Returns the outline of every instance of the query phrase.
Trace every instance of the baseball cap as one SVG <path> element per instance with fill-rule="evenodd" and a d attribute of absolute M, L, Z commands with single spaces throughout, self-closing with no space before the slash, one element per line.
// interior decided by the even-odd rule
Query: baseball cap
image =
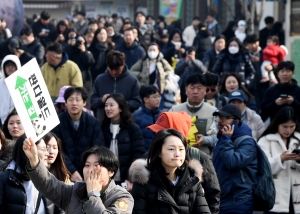
<path fill-rule="evenodd" d="M 70 86 L 62 86 L 64 87 L 60 88 L 59 95 L 55 102 L 58 103 L 65 103 L 64 94 L 67 88 L 72 87 Z"/>
<path fill-rule="evenodd" d="M 241 90 L 235 90 L 231 92 L 230 93 L 228 99 L 230 100 L 228 101 L 229 103 L 233 100 L 239 100 L 243 102 L 245 101 L 245 95 L 243 91 Z"/>
<path fill-rule="evenodd" d="M 84 18 L 86 15 L 87 14 L 83 11 L 79 11 L 75 14 L 78 15 L 82 15 Z"/>
<path fill-rule="evenodd" d="M 213 113 L 213 116 L 220 116 L 231 117 L 231 116 L 236 118 L 240 120 L 241 120 L 241 113 L 240 109 L 236 106 L 231 104 L 228 104 L 224 106 L 220 111 L 216 112 Z"/>
<path fill-rule="evenodd" d="M 162 130 L 171 128 L 174 129 L 175 129 L 180 132 L 186 137 L 187 137 L 192 124 L 191 120 L 191 116 L 185 112 L 181 111 L 183 112 L 164 112 L 160 114 L 155 124 L 152 125 L 147 127 L 147 129 L 149 129 L 156 133 Z"/>

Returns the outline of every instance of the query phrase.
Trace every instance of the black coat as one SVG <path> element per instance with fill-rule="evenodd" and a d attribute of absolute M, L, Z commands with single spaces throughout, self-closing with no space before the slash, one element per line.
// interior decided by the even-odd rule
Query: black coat
<path fill-rule="evenodd" d="M 32 56 L 32 58 L 35 57 L 40 67 L 44 64 L 44 63 L 45 50 L 41 43 L 36 40 L 33 41 L 33 42 L 27 45 L 24 45 L 22 48 L 23 50 Z"/>
<path fill-rule="evenodd" d="M 52 41 L 53 35 L 53 34 L 55 31 L 55 27 L 50 21 L 48 25 L 43 25 L 40 19 L 32 25 L 32 30 L 35 37 L 36 38 L 38 38 L 41 43 L 44 47 L 46 47 L 48 42 Z M 40 33 L 42 32 L 42 29 L 46 29 L 50 31 L 49 32 L 48 35 L 44 37 L 40 37 L 39 34 Z"/>
<path fill-rule="evenodd" d="M 207 68 L 207 70 L 211 72 L 213 68 L 214 64 L 215 65 L 217 61 L 217 53 L 214 47 L 212 48 L 211 48 L 205 53 L 203 58 L 202 61 L 203 65 Z"/>
<path fill-rule="evenodd" d="M 289 106 L 293 108 L 299 120 L 300 116 L 300 88 L 297 84 L 297 80 L 293 80 L 291 84 L 283 84 L 279 83 L 275 86 L 271 87 L 266 91 L 261 105 L 262 115 L 265 120 L 268 116 L 271 119 L 273 119 L 279 110 L 286 106 L 287 106 L 287 104 L 279 106 L 275 103 L 276 99 L 280 97 L 281 94 L 286 94 L 291 96 L 294 98 L 294 102 L 290 105 Z"/>
<path fill-rule="evenodd" d="M 183 54 L 179 51 L 181 50 L 177 51 L 175 48 L 175 46 L 170 40 L 169 42 L 165 44 L 162 50 L 163 51 L 161 51 L 164 56 L 164 59 L 168 61 L 168 62 L 173 68 L 172 57 L 173 57 L 179 60 L 184 57 L 185 57 L 185 54 Z M 185 47 L 184 43 L 182 43 L 181 48 L 185 49 Z"/>
<path fill-rule="evenodd" d="M 21 214 L 25 214 L 26 208 L 27 197 L 26 194 L 22 179 L 15 175 L 15 174 L 12 169 L 8 169 L 0 173 L 0 213 L 7 214 L 9 213 L 14 214 L 12 213 Z M 45 198 L 43 196 L 42 199 L 44 203 L 46 214 L 61 214 L 64 212 L 59 212 L 54 210 L 54 204 L 50 202 L 47 202 Z"/>
<path fill-rule="evenodd" d="M 251 60 L 250 55 L 246 53 L 240 53 L 233 55 L 229 53 L 226 51 L 222 51 L 217 57 L 217 61 L 215 65 L 212 70 L 212 73 L 216 74 L 218 77 L 220 82 L 221 80 L 221 76 L 226 73 L 236 73 L 240 75 L 242 83 L 245 83 L 245 86 L 251 86 L 255 80 L 255 70 L 253 67 Z"/>
<path fill-rule="evenodd" d="M 262 49 L 264 49 L 266 47 L 267 43 L 267 39 L 270 35 L 271 31 L 271 29 L 269 29 L 266 27 L 264 28 L 263 29 L 259 31 L 259 43 Z"/>
<path fill-rule="evenodd" d="M 94 58 L 94 64 L 91 68 L 91 72 L 93 81 L 94 82 L 97 76 L 100 74 L 104 73 L 107 67 L 106 63 L 106 59 L 105 55 L 108 50 L 112 49 L 113 48 L 106 43 L 103 45 L 99 43 L 96 44 L 94 44 L 89 47 L 89 50 L 92 54 Z"/>
<path fill-rule="evenodd" d="M 104 146 L 104 141 L 102 132 L 100 124 L 96 119 L 83 111 L 80 119 L 80 123 L 77 132 L 74 127 L 73 122 L 70 117 L 68 112 L 65 112 L 59 115 L 60 124 L 52 130 L 62 142 L 62 146 L 64 154 L 65 159 L 65 163 L 68 169 L 72 174 L 77 170 L 82 176 L 82 168 L 80 164 L 80 158 L 83 152 L 95 145 Z"/>
<path fill-rule="evenodd" d="M 196 36 L 193 42 L 193 46 L 196 50 L 196 58 L 201 61 L 202 61 L 203 58 L 205 54 L 212 46 L 211 38 L 208 30 L 203 30 L 205 31 L 199 31 Z"/>
<path fill-rule="evenodd" d="M 120 164 L 120 170 L 121 180 L 122 182 L 126 180 L 128 176 L 128 170 L 132 162 L 139 158 L 143 156 L 145 152 L 145 148 L 143 136 L 142 132 L 140 128 L 137 124 L 133 123 L 128 129 L 122 129 L 122 127 L 116 137 L 118 144 L 118 157 Z M 106 147 L 109 148 L 112 140 L 112 134 L 110 131 L 110 126 L 105 126 L 101 128 L 104 136 L 105 144 Z"/>
<path fill-rule="evenodd" d="M 161 165 L 150 171 L 146 166 L 146 160 L 137 160 L 130 168 L 130 176 L 133 186 L 131 193 L 134 199 L 134 203 L 133 214 L 151 214 L 155 213 L 178 214 L 178 213 L 185 214 L 190 214 L 211 213 L 207 204 L 200 181 L 201 173 L 199 169 L 201 169 L 201 165 L 197 162 L 193 161 L 196 166 L 192 167 L 185 167 L 179 174 L 180 177 L 178 183 L 174 186 L 165 175 L 165 171 Z"/>
<path fill-rule="evenodd" d="M 114 45 L 115 47 L 121 45 L 121 44 L 123 41 L 123 37 L 120 35 L 115 33 L 114 35 L 110 37 L 111 41 L 116 45 Z"/>

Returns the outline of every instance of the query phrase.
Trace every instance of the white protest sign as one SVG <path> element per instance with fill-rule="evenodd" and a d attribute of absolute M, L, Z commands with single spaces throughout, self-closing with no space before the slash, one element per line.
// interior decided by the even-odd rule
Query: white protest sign
<path fill-rule="evenodd" d="M 38 64 L 35 58 L 31 60 L 7 78 L 5 80 L 7 86 L 21 121 L 25 131 L 27 137 L 31 137 L 35 142 L 37 141 L 59 124 L 59 120 L 49 93 L 43 77 Z"/>

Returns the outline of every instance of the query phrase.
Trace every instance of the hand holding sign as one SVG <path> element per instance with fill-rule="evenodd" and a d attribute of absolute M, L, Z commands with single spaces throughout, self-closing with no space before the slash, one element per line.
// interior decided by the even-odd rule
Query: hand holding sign
<path fill-rule="evenodd" d="M 56 113 L 55 108 L 53 104 L 43 77 L 40 70 L 39 66 L 35 58 L 34 58 L 11 75 L 5 79 L 6 84 L 11 96 L 24 128 L 27 137 L 32 137 L 33 142 L 37 141 L 59 124 L 59 120 Z"/>
<path fill-rule="evenodd" d="M 30 163 L 31 168 L 36 168 L 37 164 L 38 166 L 39 160 L 38 155 L 37 148 L 32 138 L 28 139 L 25 139 L 24 143 L 23 144 L 23 150 L 27 157 Z"/>

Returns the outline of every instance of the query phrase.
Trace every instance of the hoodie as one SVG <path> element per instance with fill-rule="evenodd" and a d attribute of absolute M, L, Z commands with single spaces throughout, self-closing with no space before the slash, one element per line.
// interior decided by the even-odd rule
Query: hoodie
<path fill-rule="evenodd" d="M 11 97 L 5 82 L 5 80 L 7 77 L 4 71 L 4 64 L 9 61 L 11 61 L 15 63 L 17 67 L 17 70 L 21 68 L 21 64 L 19 59 L 17 56 L 13 55 L 7 55 L 3 60 L 1 66 L 2 73 L 1 71 L 0 88 L 1 97 L 0 108 L 0 117 L 2 124 L 3 124 L 11 109 L 14 108 L 14 104 Z"/>

